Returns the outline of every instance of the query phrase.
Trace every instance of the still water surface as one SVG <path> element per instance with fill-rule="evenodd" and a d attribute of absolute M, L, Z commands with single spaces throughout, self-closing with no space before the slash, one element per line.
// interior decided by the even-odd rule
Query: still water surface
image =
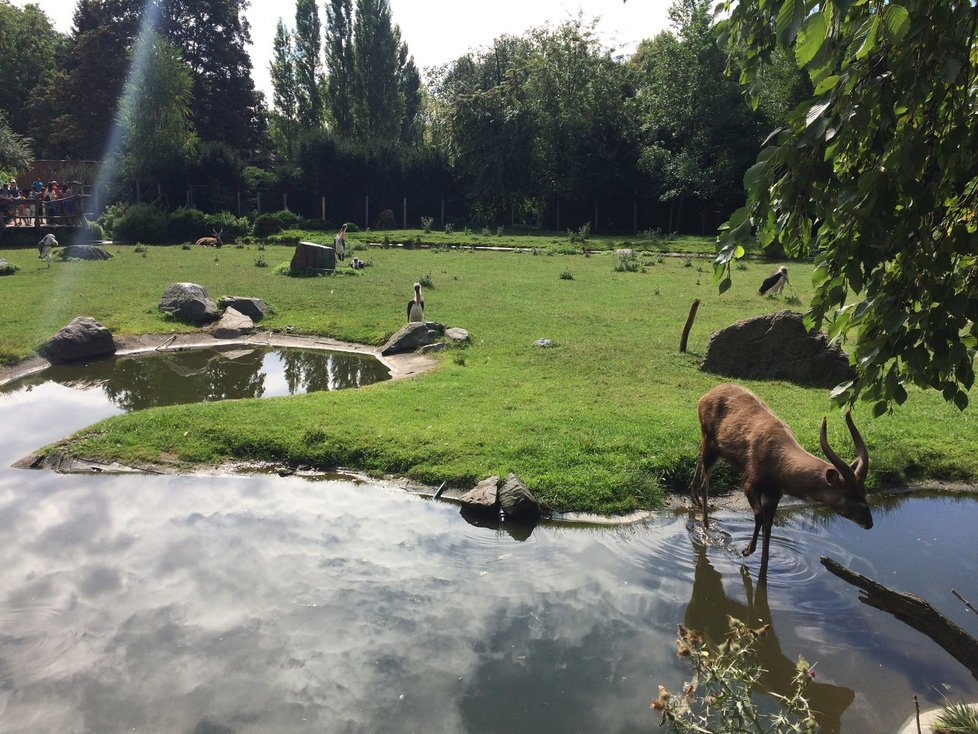
<path fill-rule="evenodd" d="M 978 503 L 970 499 L 907 497 L 875 508 L 876 525 L 869 533 L 847 521 L 795 511 L 775 528 L 767 591 L 754 590 L 737 554 L 753 527 L 746 514 L 716 513 L 719 526 L 732 537 L 728 547 L 697 545 L 684 517 L 665 516 L 636 525 L 602 529 L 543 524 L 529 534 L 469 525 L 454 505 L 406 494 L 389 485 L 270 476 L 229 477 L 64 475 L 7 468 L 12 460 L 120 409 L 100 387 L 80 389 L 49 381 L 0 393 L 0 731 L 12 733 L 137 731 L 215 734 L 263 732 L 656 732 L 648 705 L 660 682 L 675 690 L 689 676 L 673 652 L 678 621 L 719 637 L 730 613 L 773 625 L 762 651 L 769 690 L 781 691 L 799 653 L 817 662 L 813 698 L 826 732 L 891 732 L 913 711 L 913 693 L 924 703 L 978 694 L 978 683 L 933 643 L 888 616 L 858 603 L 856 591 L 818 565 L 824 554 L 895 588 L 920 594 L 972 633 L 976 624 L 948 592 L 952 586 L 975 601 Z"/>

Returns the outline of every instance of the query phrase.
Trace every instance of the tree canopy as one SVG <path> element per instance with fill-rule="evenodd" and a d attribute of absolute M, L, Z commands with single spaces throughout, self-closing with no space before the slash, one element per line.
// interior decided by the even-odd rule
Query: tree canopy
<path fill-rule="evenodd" d="M 969 0 L 871 0 L 727 0 L 720 8 L 730 16 L 722 22 L 722 39 L 742 63 L 741 81 L 757 101 L 760 68 L 776 49 L 786 50 L 810 77 L 815 94 L 796 107 L 769 139 L 745 177 L 748 203 L 732 215 L 721 238 L 716 270 L 722 292 L 730 285 L 731 264 L 756 242 L 764 248 L 779 244 L 790 257 L 814 257 L 816 292 L 808 319 L 815 326 L 826 324 L 830 337 L 852 339 L 858 378 L 833 392 L 840 402 L 871 401 L 876 415 L 906 400 L 908 383 L 937 390 L 963 410 L 974 381 L 975 346 L 978 341 L 978 156 L 978 48 L 976 44 L 978 5 Z"/>

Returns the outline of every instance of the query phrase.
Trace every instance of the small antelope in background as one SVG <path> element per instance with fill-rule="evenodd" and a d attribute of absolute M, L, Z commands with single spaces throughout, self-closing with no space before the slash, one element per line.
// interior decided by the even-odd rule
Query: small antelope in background
<path fill-rule="evenodd" d="M 202 237 L 195 242 L 195 245 L 200 246 L 208 246 L 220 248 L 223 244 L 222 237 L 223 229 L 221 230 L 212 230 L 213 236 Z"/>
<path fill-rule="evenodd" d="M 751 541 L 741 552 L 745 557 L 755 551 L 759 533 L 763 530 L 760 579 L 766 578 L 772 522 L 783 493 L 809 501 L 821 503 L 840 515 L 867 529 L 874 525 L 867 501 L 864 483 L 869 465 L 866 447 L 852 420 L 851 413 L 846 413 L 846 421 L 855 446 L 856 459 L 848 465 L 829 447 L 826 434 L 826 418 L 821 419 L 820 444 L 829 462 L 823 461 L 802 448 L 787 425 L 777 417 L 763 401 L 747 389 L 731 384 L 722 384 L 709 391 L 699 400 L 698 411 L 702 435 L 699 459 L 689 489 L 694 503 L 703 509 L 703 527 L 708 528 L 707 499 L 710 473 L 717 459 L 722 457 L 743 473 L 743 488 L 754 514 L 755 525 Z"/>

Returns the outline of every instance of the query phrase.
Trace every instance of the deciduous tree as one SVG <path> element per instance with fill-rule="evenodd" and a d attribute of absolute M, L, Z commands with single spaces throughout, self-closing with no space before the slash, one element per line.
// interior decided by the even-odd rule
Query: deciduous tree
<path fill-rule="evenodd" d="M 722 238 L 716 268 L 722 291 L 730 284 L 731 264 L 756 240 L 763 248 L 778 243 L 790 256 L 815 257 L 815 294 L 809 315 L 813 326 L 827 325 L 831 337 L 852 339 L 858 378 L 834 391 L 839 401 L 869 400 L 876 415 L 907 399 L 907 384 L 936 389 L 962 409 L 968 405 L 978 336 L 978 156 L 978 46 L 978 6 L 972 0 L 873 0 L 858 2 L 851 0 L 727 0 L 724 39 L 743 62 L 742 83 L 755 94 L 759 68 L 776 48 L 786 49 L 810 77 L 815 91 L 768 141 L 746 176 L 748 203 L 732 215 Z"/>

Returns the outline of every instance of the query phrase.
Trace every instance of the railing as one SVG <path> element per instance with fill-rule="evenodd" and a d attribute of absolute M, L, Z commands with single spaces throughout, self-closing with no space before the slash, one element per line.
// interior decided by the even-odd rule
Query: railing
<path fill-rule="evenodd" d="M 4 226 L 24 227 L 59 226 L 80 226 L 84 221 L 84 200 L 90 197 L 86 194 L 76 194 L 68 197 L 46 201 L 38 199 L 22 198 L 0 197 L 0 223 Z"/>

